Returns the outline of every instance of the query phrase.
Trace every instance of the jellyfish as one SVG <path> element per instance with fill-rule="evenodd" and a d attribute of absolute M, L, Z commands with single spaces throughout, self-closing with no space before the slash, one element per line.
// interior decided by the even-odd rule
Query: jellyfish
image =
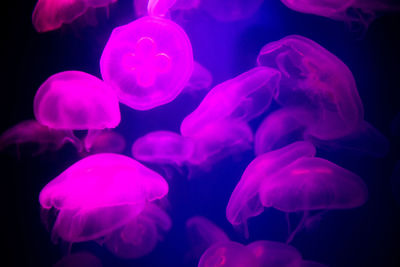
<path fill-rule="evenodd" d="M 58 212 L 52 231 L 52 242 L 57 242 L 59 238 L 64 241 L 72 243 L 94 240 L 105 236 L 127 223 L 141 213 L 147 203 L 163 198 L 168 193 L 168 185 L 160 175 L 142 165 L 133 159 L 122 155 L 109 153 L 102 153 L 86 157 L 75 163 L 46 185 L 40 192 L 39 201 L 42 208 L 46 210 L 54 210 Z"/>
<path fill-rule="evenodd" d="M 162 17 L 166 15 L 172 7 L 175 4 L 176 0 L 149 0 L 148 3 L 147 7 L 148 13 L 151 16 L 158 16 Z"/>
<path fill-rule="evenodd" d="M 263 2 L 263 0 L 253 0 L 249 1 L 243 0 L 222 0 L 218 1 L 212 0 L 201 0 L 201 7 L 208 12 L 211 16 L 217 20 L 225 22 L 229 22 L 238 20 L 247 19 L 254 15 L 257 11 Z"/>
<path fill-rule="evenodd" d="M 65 71 L 54 75 L 47 79 L 40 87 L 36 93 L 34 100 L 34 114 L 37 121 L 41 124 L 51 129 L 64 130 L 71 140 L 75 140 L 75 143 L 80 143 L 72 132 L 75 130 L 88 130 L 84 143 L 85 148 L 89 151 L 95 138 L 102 130 L 107 129 L 114 128 L 119 124 L 121 119 L 118 99 L 113 90 L 99 79 L 89 74 L 78 71 Z"/>
<path fill-rule="evenodd" d="M 217 122 L 223 120 L 242 120 L 246 122 L 260 115 L 268 108 L 277 89 L 280 78 L 280 73 L 274 69 L 263 67 L 256 67 L 232 79 L 222 83 L 213 88 L 206 96 L 197 108 L 183 120 L 180 130 L 183 136 L 193 136 L 204 126 L 212 122 Z"/>
<path fill-rule="evenodd" d="M 278 41 L 267 44 L 262 48 L 257 60 L 259 65 L 271 67 L 278 69 L 282 74 L 278 92 L 274 96 L 276 101 L 283 106 L 300 106 L 307 109 L 318 115 L 318 122 L 309 126 L 308 133 L 319 139 L 328 140 L 345 136 L 357 129 L 363 120 L 364 112 L 361 100 L 358 94 L 356 84 L 353 75 L 347 66 L 334 55 L 318 44 L 311 40 L 301 36 L 291 35 Z"/>
<path fill-rule="evenodd" d="M 172 226 L 172 222 L 167 213 L 155 204 L 149 203 L 139 215 L 120 228 L 113 232 L 105 238 L 104 243 L 105 247 L 116 256 L 120 258 L 127 259 L 140 258 L 152 252 L 155 248 L 159 240 L 161 240 L 164 232 L 169 231 Z"/>
<path fill-rule="evenodd" d="M 91 154 L 102 153 L 117 153 L 117 154 L 121 153 L 125 150 L 126 144 L 124 137 L 120 134 L 116 132 L 112 131 L 106 131 L 99 133 L 94 139 L 91 145 L 90 152 Z M 82 156 L 85 156 L 85 153 L 82 153 Z"/>
<path fill-rule="evenodd" d="M 94 8 L 107 7 L 112 4 L 118 0 L 38 0 L 38 1 L 33 12 L 32 19 L 33 25 L 37 32 L 46 32 L 55 30 L 59 28 L 64 24 L 68 24 L 73 22 L 79 17 L 86 13 L 89 8 Z"/>
<path fill-rule="evenodd" d="M 211 84 L 212 84 L 213 80 L 211 72 L 199 63 L 195 61 L 194 60 L 193 71 L 192 75 L 190 78 L 187 85 L 186 85 L 184 90 L 181 92 L 185 93 L 189 93 L 199 91 L 204 91 L 210 88 Z"/>
<path fill-rule="evenodd" d="M 191 44 L 189 38 L 181 27 L 173 22 L 162 18 L 146 16 L 136 20 L 126 25 L 118 27 L 114 29 L 104 49 L 100 62 L 101 73 L 104 80 L 109 85 L 117 92 L 120 102 L 134 109 L 141 110 L 147 110 L 170 102 L 176 98 L 184 88 L 192 75 L 193 67 L 193 57 Z"/>
<path fill-rule="evenodd" d="M 86 252 L 79 252 L 77 253 L 71 254 L 64 257 L 53 266 L 56 267 L 101 267 L 103 266 L 100 260 L 95 256 L 90 253 Z"/>
<path fill-rule="evenodd" d="M 237 226 L 243 225 L 245 228 L 245 234 L 248 238 L 247 221 L 251 216 L 252 217 L 256 216 L 263 212 L 264 208 L 260 200 L 259 193 L 259 189 L 265 179 L 273 175 L 277 172 L 297 159 L 304 157 L 306 158 L 315 156 L 316 151 L 314 146 L 310 142 L 296 142 L 278 150 L 275 150 L 257 157 L 248 165 L 241 178 L 234 190 L 229 200 L 226 210 L 226 216 L 228 220 L 232 225 Z"/>
<path fill-rule="evenodd" d="M 212 222 L 206 218 L 201 216 L 194 216 L 187 220 L 186 225 L 186 231 L 190 245 L 191 249 L 187 256 L 188 258 L 199 259 L 205 250 L 216 243 L 229 241 L 228 237 L 224 231 Z"/>
<path fill-rule="evenodd" d="M 260 266 L 256 258 L 253 254 L 251 250 L 242 244 L 230 241 L 225 242 L 221 242 L 217 243 L 210 247 L 205 251 L 201 257 L 199 262 L 198 267 L 220 267 L 224 266 L 229 267 L 254 266 L 255 267 Z"/>
<path fill-rule="evenodd" d="M 259 197 L 261 202 L 264 207 L 268 208 L 272 207 L 285 213 L 302 212 L 304 213 L 303 219 L 289 237 L 287 241 L 289 243 L 297 232 L 303 227 L 305 221 L 308 217 L 308 212 L 319 210 L 346 209 L 355 208 L 361 206 L 367 201 L 368 195 L 368 191 L 365 184 L 359 176 L 325 159 L 313 157 L 300 157 L 274 174 L 265 178 L 261 183 L 259 189 Z"/>

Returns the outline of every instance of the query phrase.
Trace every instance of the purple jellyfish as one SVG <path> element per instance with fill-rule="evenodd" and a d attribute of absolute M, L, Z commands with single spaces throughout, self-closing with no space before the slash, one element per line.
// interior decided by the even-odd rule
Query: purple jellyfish
<path fill-rule="evenodd" d="M 263 2 L 263 0 L 253 0 L 249 1 L 243 0 L 221 0 L 217 1 L 213 0 L 201 0 L 201 7 L 206 10 L 209 14 L 217 20 L 226 22 L 239 20 L 243 19 L 247 19 L 254 15 L 257 11 Z"/>
<path fill-rule="evenodd" d="M 158 241 L 162 238 L 162 233 L 169 231 L 172 226 L 171 220 L 166 212 L 156 205 L 149 203 L 139 215 L 120 228 L 104 238 L 104 244 L 108 250 L 116 256 L 120 258 L 128 259 L 139 258 L 152 252 L 156 246 Z"/>
<path fill-rule="evenodd" d="M 160 175 L 137 162 L 131 158 L 117 154 L 106 153 L 89 156 L 79 161 L 70 167 L 46 185 L 39 194 L 39 201 L 42 208 L 46 210 L 52 209 L 58 212 L 52 231 L 52 240 L 56 243 L 58 238 L 68 242 L 80 242 L 94 240 L 105 236 L 126 224 L 139 214 L 149 202 L 163 198 L 168 192 L 168 185 Z"/>
<path fill-rule="evenodd" d="M 68 24 L 72 22 L 85 13 L 86 13 L 89 8 L 94 8 L 107 7 L 111 4 L 116 2 L 118 0 L 38 0 L 33 13 L 32 17 L 32 21 L 35 28 L 37 32 L 45 32 L 55 30 L 59 28 L 64 24 Z"/>
<path fill-rule="evenodd" d="M 248 236 L 247 221 L 250 217 L 256 216 L 263 212 L 264 208 L 260 201 L 259 190 L 264 181 L 286 166 L 297 159 L 304 157 L 306 158 L 315 156 L 316 151 L 313 145 L 307 142 L 296 142 L 281 149 L 269 152 L 259 156 L 250 163 L 244 172 L 239 182 L 235 188 L 229 200 L 226 211 L 226 217 L 231 224 L 235 226 L 244 225 L 245 229 L 245 235 Z"/>
<path fill-rule="evenodd" d="M 157 16 L 161 17 L 165 16 L 176 2 L 176 0 L 149 0 L 147 5 L 148 15 L 153 16 Z"/>
<path fill-rule="evenodd" d="M 90 152 L 90 154 L 105 153 L 117 153 L 117 154 L 121 153 L 125 150 L 126 146 L 126 142 L 123 136 L 120 134 L 116 132 L 112 131 L 105 131 L 100 133 L 94 138 L 94 139 L 91 145 Z M 84 156 L 88 153 L 82 152 L 81 156 Z"/>
<path fill-rule="evenodd" d="M 116 91 L 120 101 L 125 104 L 134 109 L 141 110 L 147 110 L 170 102 L 176 98 L 184 88 L 191 76 L 193 68 L 193 60 L 192 49 L 190 41 L 183 29 L 172 21 L 156 17 L 151 17 L 147 16 L 136 20 L 128 24 L 114 29 L 101 57 L 100 63 L 102 78 Z"/>
<path fill-rule="evenodd" d="M 213 80 L 213 78 L 211 72 L 199 63 L 195 61 L 193 66 L 194 66 L 192 75 L 189 80 L 188 83 L 182 93 L 186 93 L 198 91 L 203 91 L 207 90 L 211 87 Z"/>
<path fill-rule="evenodd" d="M 54 267 L 101 267 L 103 266 L 100 260 L 95 256 L 87 252 L 80 252 L 72 254 L 71 254 L 64 257 L 53 266 Z"/>
<path fill-rule="evenodd" d="M 316 123 L 309 126 L 308 131 L 310 135 L 323 140 L 333 139 L 345 136 L 357 129 L 363 120 L 364 114 L 362 103 L 358 94 L 355 81 L 351 72 L 345 64 L 324 48 L 311 40 L 301 36 L 292 35 L 275 42 L 269 43 L 262 48 L 257 60 L 259 65 L 271 67 L 279 69 L 282 74 L 279 90 L 275 95 L 275 99 L 283 106 L 300 106 L 305 108 L 318 115 L 318 119 Z"/>
<path fill-rule="evenodd" d="M 117 97 L 112 89 L 99 79 L 87 73 L 76 71 L 66 71 L 54 75 L 47 79 L 40 87 L 36 93 L 34 101 L 34 114 L 37 121 L 51 129 L 64 130 L 71 140 L 76 140 L 76 143 L 80 143 L 74 135 L 72 130 L 88 130 L 84 143 L 86 150 L 89 150 L 95 138 L 101 130 L 109 128 L 114 128 L 119 124 L 121 119 L 120 115 L 119 104 Z"/>

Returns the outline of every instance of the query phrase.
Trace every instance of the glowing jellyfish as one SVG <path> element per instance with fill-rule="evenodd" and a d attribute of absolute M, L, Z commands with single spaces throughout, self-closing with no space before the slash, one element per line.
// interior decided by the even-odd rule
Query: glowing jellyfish
<path fill-rule="evenodd" d="M 151 16 L 163 16 L 167 14 L 174 4 L 175 4 L 176 0 L 149 0 L 148 3 L 147 10 L 148 8 L 148 14 Z"/>
<path fill-rule="evenodd" d="M 259 267 L 301 267 L 302 257 L 300 253 L 293 247 L 284 243 L 262 240 L 250 243 L 247 247 L 253 254 L 256 258 L 259 263 L 260 263 Z"/>
<path fill-rule="evenodd" d="M 167 213 L 155 204 L 148 204 L 142 212 L 122 227 L 118 229 L 104 239 L 104 244 L 108 250 L 118 257 L 128 259 L 139 258 L 148 254 L 153 251 L 161 237 L 163 232 L 169 231 L 172 226 L 172 222 Z"/>
<path fill-rule="evenodd" d="M 111 4 L 116 2 L 118 0 L 38 0 L 33 13 L 32 17 L 32 21 L 36 31 L 41 32 L 45 32 L 55 30 L 59 28 L 64 24 L 68 24 L 72 22 L 85 13 L 86 13 L 89 8 L 94 8 L 107 7 Z"/>
<path fill-rule="evenodd" d="M 53 227 L 52 233 L 53 241 L 57 241 L 58 237 L 68 242 L 79 242 L 93 240 L 104 236 L 124 225 L 141 212 L 147 203 L 163 197 L 168 193 L 168 185 L 160 175 L 137 162 L 131 158 L 118 154 L 104 153 L 86 157 L 74 164 L 45 186 L 40 193 L 39 202 L 44 210 L 54 209 L 59 212 Z"/>
<path fill-rule="evenodd" d="M 317 138 L 326 140 L 338 138 L 347 135 L 357 129 L 363 120 L 364 114 L 362 103 L 358 94 L 356 84 L 352 74 L 348 67 L 344 63 L 331 53 L 321 46 L 313 41 L 302 36 L 292 35 L 275 42 L 269 43 L 262 48 L 257 60 L 259 65 L 271 67 L 281 70 L 282 76 L 278 92 L 275 96 L 276 101 L 284 106 L 301 106 L 319 115 L 318 122 L 310 126 L 308 129 L 309 134 Z"/>
<path fill-rule="evenodd" d="M 80 252 L 72 254 L 71 254 L 64 257 L 53 266 L 54 267 L 101 267 L 103 266 L 100 260 L 95 256 L 87 252 Z"/>
<path fill-rule="evenodd" d="M 121 102 L 134 109 L 142 110 L 146 110 L 171 102 L 183 89 L 189 80 L 191 76 L 193 68 L 193 59 L 191 43 L 188 37 L 184 31 L 180 26 L 169 20 L 155 17 L 143 17 L 125 25 L 114 29 L 101 57 L 100 64 L 102 77 L 116 92 Z"/>
<path fill-rule="evenodd" d="M 223 267 L 221 266 L 232 267 L 252 266 L 256 267 L 259 266 L 256 258 L 253 254 L 250 249 L 243 245 L 235 242 L 227 241 L 229 242 L 223 242 L 217 243 L 207 249 L 201 257 L 199 262 L 198 267 Z"/>
<path fill-rule="evenodd" d="M 120 134 L 116 132 L 110 131 L 105 131 L 100 133 L 94 138 L 92 145 L 91 143 L 91 147 L 90 152 L 91 154 L 102 153 L 121 153 L 125 150 L 126 144 L 124 137 Z"/>
<path fill-rule="evenodd" d="M 148 162 L 163 164 L 174 164 L 181 166 L 188 161 L 194 152 L 194 143 L 190 139 L 183 137 L 176 133 L 167 131 L 156 131 L 148 134 L 142 137 L 137 139 L 134 143 L 132 147 L 132 155 L 137 159 L 141 161 Z"/>
<path fill-rule="evenodd" d="M 269 106 L 273 96 L 276 92 L 280 78 L 280 73 L 273 69 L 265 67 L 256 67 L 232 79 L 222 83 L 213 88 L 206 96 L 197 108 L 183 120 L 180 130 L 183 136 L 194 136 L 201 128 L 210 123 L 228 119 L 233 120 L 240 120 L 247 121 L 252 119 L 263 113 Z"/>
<path fill-rule="evenodd" d="M 69 137 L 74 140 L 76 138 L 72 132 L 74 130 L 89 130 L 85 140 L 85 148 L 89 150 L 94 138 L 101 130 L 109 128 L 115 128 L 121 121 L 118 99 L 113 90 L 99 79 L 87 73 L 76 71 L 66 71 L 54 75 L 47 79 L 40 87 L 36 93 L 34 100 L 34 114 L 37 121 L 41 124 L 53 129 L 70 131 Z"/>
<path fill-rule="evenodd" d="M 196 259 L 199 259 L 205 250 L 216 243 L 229 241 L 228 237 L 224 231 L 212 222 L 206 218 L 201 216 L 195 216 L 187 220 L 186 225 L 186 230 L 191 249 L 189 253 L 188 257 Z"/>
<path fill-rule="evenodd" d="M 243 0 L 222 0 L 218 1 L 212 0 L 201 0 L 201 7 L 205 9 L 208 13 L 216 19 L 222 21 L 234 21 L 249 18 L 254 15 L 259 8 L 263 2 L 263 0 L 253 0 L 249 1 Z"/>
<path fill-rule="evenodd" d="M 270 152 L 257 157 L 248 165 L 241 178 L 234 190 L 229 200 L 226 211 L 226 216 L 228 220 L 232 225 L 236 226 L 244 224 L 246 232 L 248 227 L 246 225 L 248 218 L 256 216 L 263 212 L 264 208 L 260 201 L 259 192 L 260 186 L 271 176 L 297 159 L 304 157 L 314 157 L 316 152 L 314 147 L 311 143 L 305 142 L 296 142 L 281 149 Z"/>
<path fill-rule="evenodd" d="M 203 91 L 207 89 L 209 89 L 212 84 L 213 80 L 211 72 L 199 63 L 195 61 L 192 75 L 189 80 L 188 83 L 182 93 L 186 93 L 198 91 Z"/>

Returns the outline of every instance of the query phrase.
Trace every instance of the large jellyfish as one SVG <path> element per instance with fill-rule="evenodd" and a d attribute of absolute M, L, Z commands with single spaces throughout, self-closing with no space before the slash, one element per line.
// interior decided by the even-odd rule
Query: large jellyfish
<path fill-rule="evenodd" d="M 73 141 L 78 139 L 73 135 L 73 130 L 88 130 L 84 144 L 86 149 L 89 150 L 95 137 L 101 130 L 109 128 L 114 128 L 119 124 L 121 119 L 119 107 L 119 103 L 114 91 L 99 79 L 89 74 L 78 71 L 66 71 L 54 75 L 47 79 L 40 87 L 36 93 L 34 100 L 34 114 L 37 121 L 51 129 L 64 130 Z"/>
<path fill-rule="evenodd" d="M 249 18 L 254 15 L 261 5 L 264 0 L 221 0 L 217 1 L 213 0 L 201 0 L 201 7 L 207 11 L 211 16 L 218 20 L 226 22 L 240 20 Z"/>
<path fill-rule="evenodd" d="M 314 157 L 316 152 L 314 147 L 311 143 L 305 142 L 296 142 L 285 147 L 259 156 L 250 163 L 244 172 L 239 182 L 235 188 L 229 200 L 226 211 L 226 216 L 228 220 L 232 225 L 236 226 L 244 224 L 246 233 L 247 231 L 247 225 L 246 225 L 248 218 L 256 216 L 263 212 L 264 208 L 260 202 L 259 193 L 259 189 L 264 180 L 299 158 L 306 157 Z"/>
<path fill-rule="evenodd" d="M 41 32 L 45 32 L 55 30 L 59 28 L 64 24 L 68 24 L 72 22 L 85 13 L 86 13 L 89 8 L 94 8 L 107 7 L 111 4 L 116 2 L 118 0 L 38 0 L 32 15 L 32 21 L 36 31 Z"/>
<path fill-rule="evenodd" d="M 356 84 L 352 74 L 348 67 L 334 55 L 318 44 L 311 40 L 301 36 L 291 35 L 278 41 L 267 44 L 261 50 L 257 60 L 259 65 L 271 67 L 279 69 L 282 74 L 279 90 L 275 96 L 276 101 L 284 106 L 301 106 L 309 110 L 318 115 L 318 121 L 308 127 L 308 132 L 313 136 L 320 139 L 333 139 L 345 136 L 357 129 L 363 120 L 364 112 L 361 100 L 358 94 Z"/>
<path fill-rule="evenodd" d="M 72 254 L 71 254 L 64 257 L 53 266 L 54 267 L 101 267 L 103 266 L 100 260 L 95 256 L 87 252 L 80 252 Z"/>
<path fill-rule="evenodd" d="M 151 17 L 147 16 L 136 20 L 128 24 L 114 29 L 106 45 L 100 60 L 101 73 L 104 80 L 107 83 L 116 91 L 121 102 L 134 109 L 142 110 L 146 110 L 171 102 L 184 88 L 191 76 L 193 69 L 193 60 L 192 49 L 190 41 L 183 29 L 172 21 L 156 17 Z"/>
<path fill-rule="evenodd" d="M 109 235 L 104 240 L 104 244 L 108 250 L 112 252 L 117 257 L 126 259 L 139 258 L 152 252 L 156 246 L 159 240 L 161 240 L 164 232 L 169 231 L 172 226 L 172 222 L 167 213 L 155 204 L 149 203 L 141 213 L 126 224 Z"/>
<path fill-rule="evenodd" d="M 105 236 L 126 224 L 139 214 L 149 202 L 160 199 L 168 193 L 168 185 L 160 175 L 137 162 L 131 158 L 117 154 L 105 153 L 89 156 L 79 161 L 70 167 L 46 185 L 39 194 L 39 201 L 42 208 L 46 210 L 52 209 L 58 212 L 52 231 L 52 238 L 55 243 L 59 238 L 68 242 L 80 242 L 94 240 Z"/>

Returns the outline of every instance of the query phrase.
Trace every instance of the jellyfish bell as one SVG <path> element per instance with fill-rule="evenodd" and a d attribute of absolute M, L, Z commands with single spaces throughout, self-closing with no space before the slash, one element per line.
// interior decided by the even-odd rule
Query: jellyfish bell
<path fill-rule="evenodd" d="M 77 252 L 79 253 L 70 254 L 64 257 L 53 266 L 56 267 L 101 267 L 103 266 L 101 262 L 97 257 L 90 253 L 86 252 Z"/>
<path fill-rule="evenodd" d="M 253 0 L 249 1 L 243 0 L 222 0 L 218 1 L 210 0 L 201 0 L 200 6 L 210 14 L 214 19 L 225 22 L 237 21 L 238 20 L 247 19 L 254 15 L 262 4 L 264 0 Z"/>
<path fill-rule="evenodd" d="M 32 21 L 35 28 L 37 32 L 46 32 L 58 29 L 64 24 L 68 24 L 71 23 L 84 14 L 91 8 L 107 7 L 111 4 L 115 3 L 118 0 L 56 0 L 58 1 L 50 0 L 38 0 L 32 15 Z"/>
<path fill-rule="evenodd" d="M 101 73 L 104 80 L 107 83 L 116 91 L 120 101 L 124 104 L 134 109 L 141 110 L 147 110 L 170 102 L 176 98 L 181 92 L 189 80 L 193 69 L 193 57 L 191 44 L 189 38 L 180 26 L 169 20 L 156 17 L 147 16 L 136 20 L 126 25 L 118 27 L 114 29 L 104 49 L 100 62 Z"/>
<path fill-rule="evenodd" d="M 276 101 L 283 106 L 301 106 L 310 110 L 319 115 L 319 119 L 317 123 L 308 128 L 309 133 L 315 137 L 326 140 L 341 137 L 346 135 L 357 129 L 363 120 L 364 112 L 361 100 L 358 94 L 356 84 L 353 75 L 347 66 L 334 55 L 318 44 L 311 40 L 301 36 L 293 35 L 284 38 L 278 41 L 267 44 L 262 48 L 257 60 L 259 65 L 271 67 L 278 69 L 282 74 L 279 90 L 275 96 Z"/>
<path fill-rule="evenodd" d="M 253 254 L 250 249 L 243 245 L 242 244 L 230 241 L 217 243 L 207 249 L 203 254 L 200 259 L 198 266 L 201 267 L 218 267 L 222 266 L 231 267 L 252 266 L 256 267 L 260 266 L 256 258 Z"/>
<path fill-rule="evenodd" d="M 89 130 L 84 142 L 86 150 L 89 150 L 94 138 L 99 131 L 109 128 L 115 128 L 120 122 L 121 118 L 118 99 L 113 90 L 99 79 L 89 74 L 78 71 L 65 71 L 54 75 L 47 79 L 40 87 L 36 93 L 34 100 L 34 114 L 37 121 L 41 124 L 53 129 L 71 131 L 70 138 L 76 140 L 72 132 L 74 130 Z"/>
<path fill-rule="evenodd" d="M 142 165 L 133 159 L 122 155 L 109 153 L 90 155 L 74 164 L 46 185 L 40 192 L 39 199 L 42 208 L 47 210 L 54 209 L 59 211 L 52 230 L 53 242 L 59 238 L 68 242 L 80 242 L 94 240 L 102 237 L 125 224 L 140 213 L 148 202 L 164 197 L 168 191 L 168 185 L 160 175 Z"/>

